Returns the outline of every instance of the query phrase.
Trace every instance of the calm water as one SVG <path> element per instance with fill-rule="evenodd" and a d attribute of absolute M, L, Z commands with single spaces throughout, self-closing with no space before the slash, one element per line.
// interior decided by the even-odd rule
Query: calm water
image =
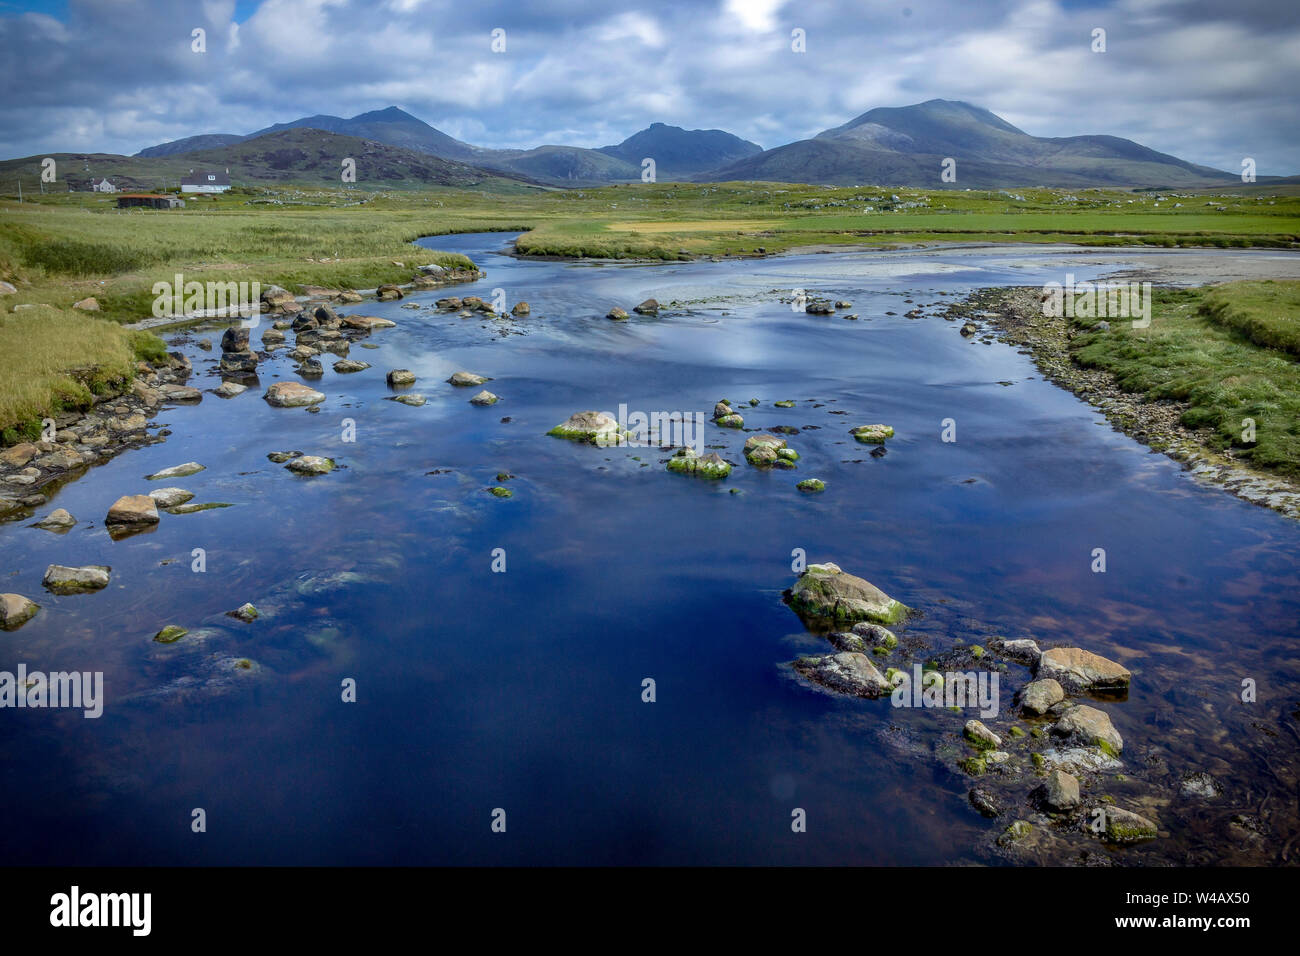
<path fill-rule="evenodd" d="M 1128 702 L 1109 707 L 1133 774 L 1157 789 L 1186 771 L 1209 770 L 1228 788 L 1222 806 L 1254 806 L 1296 766 L 1296 740 L 1286 728 L 1300 677 L 1300 525 L 1190 481 L 1175 463 L 1112 431 L 1097 412 L 1040 379 L 1030 360 L 1005 346 L 966 342 L 951 322 L 901 313 L 982 286 L 1097 276 L 1101 260 L 1062 250 L 813 256 L 656 266 L 523 262 L 498 254 L 511 237 L 487 234 L 427 239 L 425 245 L 469 254 L 488 274 L 483 282 L 406 298 L 425 307 L 444 294 L 527 299 L 533 316 L 514 324 L 369 302 L 357 310 L 399 322 L 350 354 L 375 366 L 357 375 L 324 374 L 322 412 L 271 409 L 259 396 L 269 382 L 295 376 L 283 356 L 263 366 L 260 388 L 157 415 L 173 433 L 164 443 L 124 454 L 61 490 L 49 506 L 69 509 L 81 523 L 62 537 L 15 523 L 0 527 L 0 590 L 23 592 L 45 606 L 36 620 L 0 639 L 0 669 L 103 670 L 105 715 L 11 710 L 0 713 L 0 855 L 14 863 L 650 863 L 941 863 L 974 860 L 995 829 L 966 805 L 968 784 L 929 753 L 963 718 L 820 694 L 791 678 L 783 662 L 824 647 L 781 602 L 795 547 L 861 575 L 925 614 L 911 626 L 936 650 L 998 634 L 1080 645 L 1126 663 L 1136 674 Z M 600 449 L 547 438 L 545 431 L 580 409 L 707 412 L 726 396 L 753 426 L 798 425 L 799 471 L 760 473 L 742 461 L 743 434 L 707 426 L 707 440 L 738 465 L 723 484 L 668 474 L 656 449 Z M 235 507 L 163 519 L 156 531 L 111 542 L 101 520 L 117 496 L 148 491 L 143 475 L 194 458 L 208 470 L 166 483 Z M 1221 841 L 1176 801 L 1160 815 L 1169 836 L 1155 852 L 1214 860 Z M 39 583 L 48 563 L 112 565 L 112 585 L 96 595 L 53 597 Z M 858 322 L 793 313 L 779 298 L 796 286 L 852 301 Z M 345 469 L 304 480 L 265 459 L 281 448 L 334 456 Z M 605 311 L 650 297 L 698 303 L 660 318 L 609 323 Z M 479 409 L 443 380 L 459 368 L 490 376 L 500 404 Z M 385 370 L 411 368 L 429 404 L 416 409 L 386 400 Z M 885 458 L 872 459 L 847 429 L 879 421 L 896 427 Z M 185 336 L 198 387 L 215 387 L 215 357 L 195 347 Z M 222 615 L 247 600 L 268 613 L 250 626 Z M 509 501 L 485 493 L 500 470 L 515 474 Z M 168 622 L 192 629 L 171 647 L 150 640 Z M 824 495 L 802 497 L 794 482 L 815 475 L 828 483 Z M 1259 704 L 1236 701 L 1243 676 L 1259 682 Z M 255 660 L 255 672 L 231 678 L 229 657 Z M 808 833 L 790 833 L 791 808 L 807 810 Z M 339 702 L 342 679 L 357 680 L 358 703 Z M 492 809 L 506 809 L 507 833 L 490 832 Z M 194 807 L 207 811 L 207 833 L 190 831 Z M 644 677 L 657 681 L 657 703 L 641 702 Z M 1107 550 L 1107 574 L 1089 570 L 1097 547 Z M 943 419 L 955 419 L 957 442 L 940 442 Z M 207 572 L 191 571 L 193 549 L 205 549 Z M 490 570 L 496 548 L 506 549 L 507 572 Z"/>

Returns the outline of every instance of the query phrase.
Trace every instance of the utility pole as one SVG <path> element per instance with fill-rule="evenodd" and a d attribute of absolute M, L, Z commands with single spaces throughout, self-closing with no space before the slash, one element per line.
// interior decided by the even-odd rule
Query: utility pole
<path fill-rule="evenodd" d="M 23 201 L 22 196 L 21 180 L 19 178 L 18 183 L 18 201 L 20 205 Z"/>

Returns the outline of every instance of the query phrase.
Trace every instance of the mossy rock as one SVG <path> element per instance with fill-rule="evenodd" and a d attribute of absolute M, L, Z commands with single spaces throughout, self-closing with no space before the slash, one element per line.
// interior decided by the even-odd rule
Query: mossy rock
<path fill-rule="evenodd" d="M 826 485 L 822 480 L 814 478 L 808 478 L 798 482 L 796 486 L 801 492 L 810 493 L 818 493 L 824 491 Z"/>
<path fill-rule="evenodd" d="M 153 640 L 158 643 L 169 644 L 173 643 L 188 634 L 188 629 L 175 625 L 167 625 L 154 635 Z"/>
<path fill-rule="evenodd" d="M 510 489 L 499 485 L 487 489 L 489 493 L 498 498 L 509 498 L 513 496 L 513 491 Z"/>

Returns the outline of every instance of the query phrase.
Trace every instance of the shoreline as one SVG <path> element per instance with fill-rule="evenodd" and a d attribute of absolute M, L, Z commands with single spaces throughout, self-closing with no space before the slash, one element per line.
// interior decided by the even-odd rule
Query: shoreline
<path fill-rule="evenodd" d="M 1066 390 L 1103 413 L 1113 429 L 1180 463 L 1198 483 L 1226 491 L 1252 504 L 1268 508 L 1292 520 L 1300 521 L 1300 485 L 1283 477 L 1253 467 L 1206 445 L 1207 430 L 1192 429 L 1180 421 L 1189 404 L 1170 400 L 1149 401 L 1140 393 L 1126 391 L 1118 385 L 1115 376 L 1106 370 L 1080 366 L 1068 348 L 1074 333 L 1067 318 L 1043 316 L 1040 302 L 1041 288 L 1026 286 L 981 288 L 949 308 L 944 317 L 972 324 L 981 332 L 991 332 L 996 339 L 1029 355 L 1046 380 Z"/>

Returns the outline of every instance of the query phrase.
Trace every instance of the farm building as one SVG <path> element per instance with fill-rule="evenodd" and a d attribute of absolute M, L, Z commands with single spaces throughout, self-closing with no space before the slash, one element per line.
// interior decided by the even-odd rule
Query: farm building
<path fill-rule="evenodd" d="M 185 207 L 185 202 L 175 197 L 156 194 L 123 194 L 117 198 L 117 208 L 143 208 L 166 209 L 181 207 Z"/>
<path fill-rule="evenodd" d="M 228 168 L 224 173 L 202 170 L 197 172 L 192 169 L 188 175 L 181 177 L 181 192 L 186 193 L 223 193 L 229 190 L 231 185 Z"/>
<path fill-rule="evenodd" d="M 91 191 L 102 193 L 115 193 L 119 190 L 106 178 L 97 178 L 92 180 L 91 187 Z"/>

